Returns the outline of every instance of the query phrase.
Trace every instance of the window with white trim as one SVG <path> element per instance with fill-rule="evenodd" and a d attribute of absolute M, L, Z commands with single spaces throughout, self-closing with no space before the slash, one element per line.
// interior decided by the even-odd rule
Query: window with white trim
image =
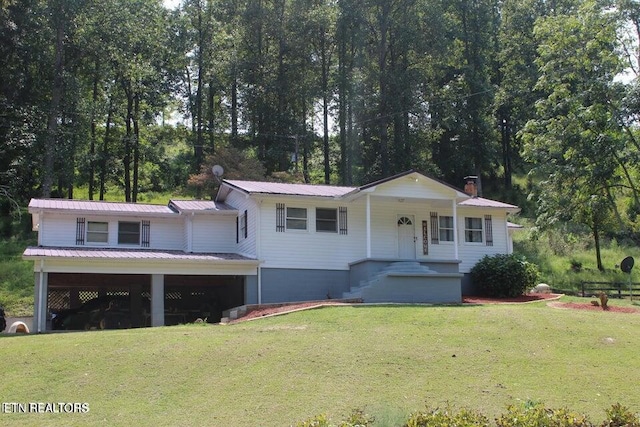
<path fill-rule="evenodd" d="M 327 232 L 338 233 L 338 220 L 337 209 L 325 208 L 316 208 L 316 232 Z"/>
<path fill-rule="evenodd" d="M 91 243 L 104 244 L 108 243 L 108 222 L 87 221 L 86 239 L 87 243 Z"/>
<path fill-rule="evenodd" d="M 307 208 L 286 207 L 286 229 L 291 230 L 307 230 Z"/>
<path fill-rule="evenodd" d="M 439 216 L 438 221 L 439 219 L 439 241 L 452 242 L 454 241 L 454 220 L 452 216 Z"/>
<path fill-rule="evenodd" d="M 465 238 L 465 242 L 470 243 L 483 243 L 483 219 L 474 217 L 465 217 L 465 232 L 464 230 Z"/>
<path fill-rule="evenodd" d="M 128 222 L 122 221 L 118 223 L 118 244 L 133 245 L 140 245 L 140 222 Z"/>

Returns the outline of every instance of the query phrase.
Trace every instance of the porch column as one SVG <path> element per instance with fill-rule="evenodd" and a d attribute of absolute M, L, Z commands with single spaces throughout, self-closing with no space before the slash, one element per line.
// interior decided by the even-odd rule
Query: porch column
<path fill-rule="evenodd" d="M 454 230 L 453 228 L 454 242 L 454 258 L 455 260 L 459 260 L 459 252 L 458 243 L 459 239 L 458 234 L 458 227 L 457 206 L 457 202 L 455 198 L 454 198 L 452 202 L 453 217 L 454 219 L 453 224 Z"/>
<path fill-rule="evenodd" d="M 371 259 L 371 207 L 370 194 L 367 194 L 366 197 L 366 257 Z"/>
<path fill-rule="evenodd" d="M 160 274 L 151 274 L 151 326 L 165 326 L 164 311 L 164 275 Z"/>
<path fill-rule="evenodd" d="M 37 333 L 46 332 L 47 311 L 48 277 L 48 273 L 43 272 L 41 267 L 41 271 L 34 273 L 34 281 L 35 284 L 34 289 L 35 293 L 34 304 L 34 316 L 33 327 Z"/>

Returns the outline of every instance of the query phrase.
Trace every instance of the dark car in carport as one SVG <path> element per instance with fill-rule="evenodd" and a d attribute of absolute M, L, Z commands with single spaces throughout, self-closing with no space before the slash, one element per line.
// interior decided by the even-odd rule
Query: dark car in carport
<path fill-rule="evenodd" d="M 75 308 L 52 311 L 51 316 L 51 325 L 53 330 L 81 330 L 104 329 L 123 329 L 131 327 L 131 306 L 129 296 L 102 296 L 88 300 L 83 304 Z"/>

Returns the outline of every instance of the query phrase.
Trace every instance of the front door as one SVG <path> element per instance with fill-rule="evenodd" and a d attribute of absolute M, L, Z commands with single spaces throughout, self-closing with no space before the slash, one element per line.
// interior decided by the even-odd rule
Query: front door
<path fill-rule="evenodd" d="M 415 240 L 415 234 L 414 219 L 413 215 L 398 215 L 397 223 L 398 229 L 398 257 L 402 259 L 416 259 Z"/>

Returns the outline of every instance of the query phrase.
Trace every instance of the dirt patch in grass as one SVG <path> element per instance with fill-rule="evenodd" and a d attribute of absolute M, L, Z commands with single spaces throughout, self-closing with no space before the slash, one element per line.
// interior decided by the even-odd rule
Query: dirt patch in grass
<path fill-rule="evenodd" d="M 463 303 L 474 304 L 489 304 L 512 303 L 526 303 L 547 300 L 555 300 L 560 298 L 563 294 L 556 294 L 550 293 L 546 294 L 540 293 L 528 293 L 530 294 L 507 298 L 492 298 L 476 296 L 463 296 Z"/>
<path fill-rule="evenodd" d="M 603 310 L 601 306 L 596 306 L 590 303 L 562 302 L 555 301 L 548 303 L 548 306 L 555 308 L 564 309 L 576 309 L 580 310 L 601 311 L 621 313 L 629 313 L 640 314 L 640 309 L 633 307 L 625 307 L 613 305 L 609 304 L 607 310 Z"/>
<path fill-rule="evenodd" d="M 309 302 L 303 302 L 299 303 L 283 304 L 275 306 L 268 306 L 255 308 L 253 309 L 243 316 L 237 319 L 231 321 L 228 323 L 234 323 L 270 316 L 292 312 L 326 306 L 337 305 L 345 305 L 345 303 L 340 301 L 313 301 Z"/>

